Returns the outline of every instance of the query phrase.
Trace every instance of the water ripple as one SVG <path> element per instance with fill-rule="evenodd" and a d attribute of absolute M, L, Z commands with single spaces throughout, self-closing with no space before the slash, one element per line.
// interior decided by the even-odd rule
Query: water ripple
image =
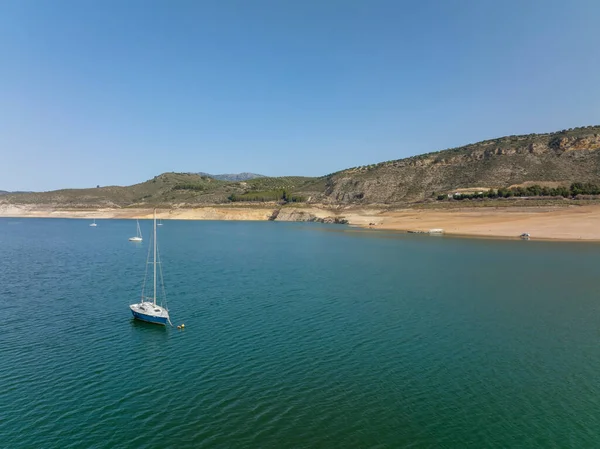
<path fill-rule="evenodd" d="M 105 221 L 93 232 L 78 220 L 25 220 L 14 226 L 0 219 L 0 279 L 1 356 L 0 361 L 0 441 L 7 447 L 182 448 L 449 447 L 513 447 L 593 447 L 600 437 L 597 409 L 600 402 L 600 350 L 596 342 L 600 311 L 595 300 L 597 253 L 580 247 L 535 245 L 444 239 L 418 239 L 407 236 L 371 239 L 360 233 L 332 232 L 330 227 L 256 223 L 171 222 L 160 229 L 172 319 L 187 324 L 184 331 L 134 322 L 128 315 L 128 304 L 138 297 L 147 248 L 127 243 L 131 221 Z M 527 277 L 515 276 L 507 283 L 497 275 L 516 258 L 529 266 L 528 277 L 546 280 L 532 287 Z M 553 270 L 562 276 L 545 276 Z"/>

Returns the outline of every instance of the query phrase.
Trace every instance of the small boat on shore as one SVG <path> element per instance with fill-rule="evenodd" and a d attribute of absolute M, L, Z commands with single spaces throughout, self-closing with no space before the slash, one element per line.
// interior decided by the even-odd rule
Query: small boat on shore
<path fill-rule="evenodd" d="M 520 235 L 520 238 L 524 240 L 529 240 L 530 238 L 530 234 L 528 233 L 524 233 Z"/>

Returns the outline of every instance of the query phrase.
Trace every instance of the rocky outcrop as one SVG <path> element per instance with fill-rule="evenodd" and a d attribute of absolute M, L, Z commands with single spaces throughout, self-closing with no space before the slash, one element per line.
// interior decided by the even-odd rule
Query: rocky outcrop
<path fill-rule="evenodd" d="M 314 208 L 305 209 L 295 208 L 281 208 L 278 212 L 274 219 L 276 221 L 301 222 L 314 222 L 334 224 L 347 224 L 348 222 L 343 216 L 331 216 L 331 211 Z"/>
<path fill-rule="evenodd" d="M 329 204 L 402 204 L 425 200 L 439 193 L 447 193 L 457 189 L 479 186 L 494 188 L 529 182 L 600 182 L 600 127 L 586 127 L 549 134 L 505 137 L 462 147 L 405 159 L 349 169 L 329 176 L 322 201 Z"/>
<path fill-rule="evenodd" d="M 349 222 L 348 220 L 343 217 L 327 217 L 323 218 L 316 218 L 315 221 L 327 224 L 348 224 Z"/>
<path fill-rule="evenodd" d="M 298 209 L 280 209 L 273 220 L 277 221 L 306 222 L 314 221 L 315 215 L 309 212 Z"/>
<path fill-rule="evenodd" d="M 268 220 L 271 221 L 275 221 L 277 218 L 281 209 L 275 209 L 269 217 Z"/>

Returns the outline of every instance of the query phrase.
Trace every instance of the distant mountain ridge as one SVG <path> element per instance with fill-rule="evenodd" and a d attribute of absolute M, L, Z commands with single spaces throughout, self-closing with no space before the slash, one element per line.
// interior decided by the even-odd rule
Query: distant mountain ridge
<path fill-rule="evenodd" d="M 0 195 L 16 194 L 20 194 L 33 193 L 30 191 L 10 191 L 0 190 Z"/>
<path fill-rule="evenodd" d="M 202 205 L 271 202 L 295 202 L 338 206 L 351 205 L 405 205 L 425 201 L 436 201 L 437 197 L 465 189 L 480 190 L 506 188 L 511 186 L 550 183 L 564 186 L 573 183 L 600 183 L 600 126 L 588 126 L 549 133 L 501 137 L 459 147 L 412 157 L 351 168 L 319 177 L 266 177 L 250 173 L 215 175 L 192 173 L 164 173 L 144 182 L 126 187 L 114 186 L 84 189 L 66 189 L 48 192 L 8 194 L 0 195 L 0 204 L 45 204 L 54 207 L 147 207 L 151 205 L 163 207 L 190 207 Z"/>
<path fill-rule="evenodd" d="M 217 180 L 237 182 L 251 180 L 251 179 L 262 178 L 266 177 L 266 176 L 259 174 L 244 172 L 236 174 L 221 174 L 215 175 L 203 172 L 196 173 L 201 176 L 206 176 Z"/>

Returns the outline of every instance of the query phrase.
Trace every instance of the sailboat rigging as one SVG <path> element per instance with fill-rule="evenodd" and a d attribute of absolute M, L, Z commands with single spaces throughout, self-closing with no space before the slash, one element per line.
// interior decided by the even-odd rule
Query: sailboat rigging
<path fill-rule="evenodd" d="M 144 296 L 147 273 L 147 269 L 149 264 L 150 254 L 150 249 L 149 247 L 146 269 L 146 274 L 142 291 L 140 302 L 129 306 L 135 319 L 162 325 L 171 324 L 168 310 L 165 304 L 157 305 L 157 266 L 160 266 L 160 274 L 163 297 L 165 297 L 163 277 L 162 276 L 162 265 L 160 265 L 157 241 L 157 233 L 156 210 L 154 211 L 153 234 L 153 297 L 148 297 Z"/>
<path fill-rule="evenodd" d="M 135 237 L 131 237 L 130 236 L 129 241 L 141 242 L 143 240 L 142 237 L 141 229 L 139 224 L 139 220 L 136 220 L 137 224 L 136 235 Z"/>

